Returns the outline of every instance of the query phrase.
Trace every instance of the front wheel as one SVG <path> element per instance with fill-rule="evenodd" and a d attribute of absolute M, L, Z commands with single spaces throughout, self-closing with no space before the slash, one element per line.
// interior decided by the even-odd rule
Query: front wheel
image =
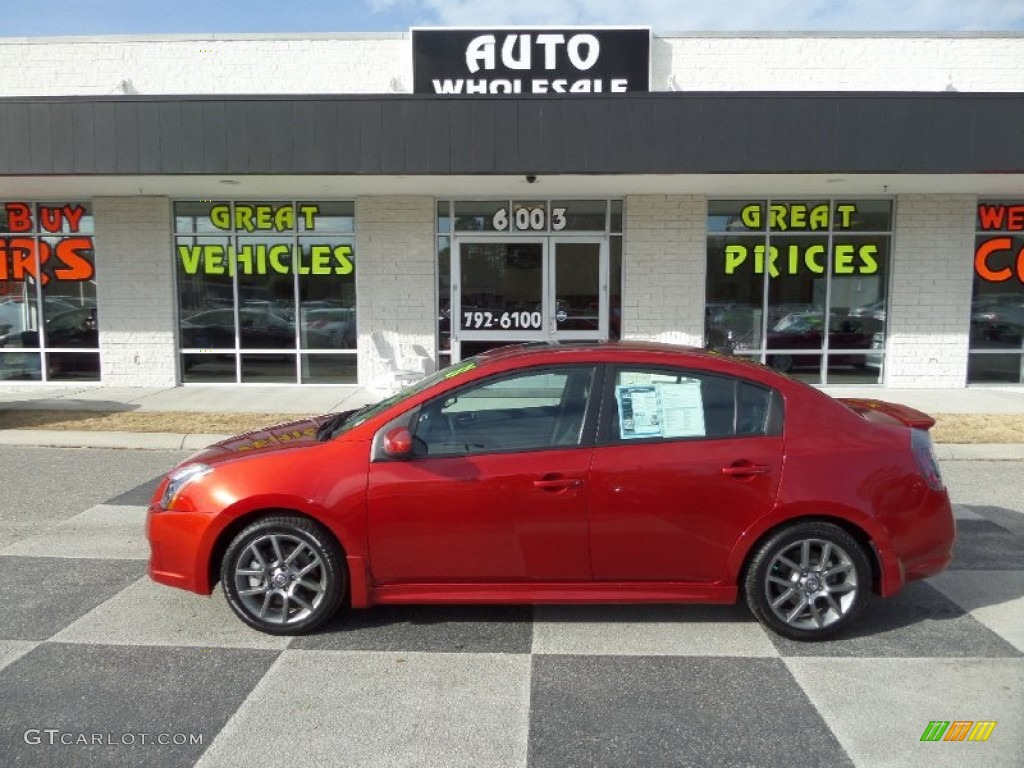
<path fill-rule="evenodd" d="M 821 640 L 834 634 L 850 623 L 866 602 L 871 592 L 871 569 L 863 548 L 851 535 L 838 526 L 828 523 L 809 522 L 790 526 L 774 534 L 759 547 L 747 569 L 744 582 L 746 601 L 752 613 L 765 625 L 780 635 L 797 640 Z"/>
<path fill-rule="evenodd" d="M 312 520 L 296 516 L 275 516 L 258 520 L 241 531 L 227 548 L 221 567 L 221 582 L 224 593 L 233 611 L 247 624 L 260 631 L 276 635 L 299 634 L 316 628 L 335 614 L 343 599 L 347 584 L 347 574 L 340 546 L 326 529 Z"/>

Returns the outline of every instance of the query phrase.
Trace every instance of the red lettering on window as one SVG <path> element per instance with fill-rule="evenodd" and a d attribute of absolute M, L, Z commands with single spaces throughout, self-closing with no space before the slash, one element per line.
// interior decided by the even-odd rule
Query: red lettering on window
<path fill-rule="evenodd" d="M 9 232 L 29 232 L 32 228 L 32 218 L 31 207 L 24 203 L 13 202 L 5 204 L 5 209 L 7 216 Z"/>
<path fill-rule="evenodd" d="M 982 243 L 977 247 L 975 257 L 975 270 L 979 277 L 989 282 L 1003 282 L 1010 279 L 1014 272 L 1008 267 L 997 270 L 991 269 L 988 264 L 988 258 L 995 252 L 1008 250 L 1012 245 L 1012 238 L 1006 237 L 992 238 Z"/>
<path fill-rule="evenodd" d="M 1017 205 L 1009 206 L 980 204 L 978 208 L 978 215 L 981 229 L 985 231 L 997 230 L 1012 231 L 1024 231 L 1024 205 Z"/>

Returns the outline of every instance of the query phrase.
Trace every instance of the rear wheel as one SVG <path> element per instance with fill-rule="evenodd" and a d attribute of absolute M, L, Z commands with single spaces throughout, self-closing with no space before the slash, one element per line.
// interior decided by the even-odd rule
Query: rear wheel
<path fill-rule="evenodd" d="M 299 516 L 275 516 L 258 520 L 241 531 L 227 548 L 221 567 L 221 583 L 229 604 L 238 617 L 257 630 L 276 635 L 304 633 L 316 628 L 335 614 L 343 599 L 347 585 L 347 574 L 341 549 L 329 532 L 316 522 Z"/>
<path fill-rule="evenodd" d="M 871 569 L 866 555 L 860 544 L 842 528 L 829 523 L 808 522 L 793 525 L 776 532 L 760 546 L 747 568 L 744 583 L 746 599 L 751 612 L 765 625 L 780 635 L 799 640 L 819 640 L 831 636 L 849 624 L 864 606 L 871 592 Z"/>

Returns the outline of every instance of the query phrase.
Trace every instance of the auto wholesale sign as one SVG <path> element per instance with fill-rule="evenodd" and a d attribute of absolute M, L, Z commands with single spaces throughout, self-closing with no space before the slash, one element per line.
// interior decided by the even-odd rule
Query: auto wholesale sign
<path fill-rule="evenodd" d="M 587 28 L 412 30 L 414 92 L 418 94 L 449 95 L 505 95 L 645 92 L 649 90 L 650 70 L 650 28 Z"/>

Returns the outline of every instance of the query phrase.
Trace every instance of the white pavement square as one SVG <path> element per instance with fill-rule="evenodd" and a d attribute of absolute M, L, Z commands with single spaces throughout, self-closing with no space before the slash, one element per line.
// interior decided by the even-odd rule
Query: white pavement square
<path fill-rule="evenodd" d="M 93 507 L 43 532 L 16 542 L 0 550 L 0 555 L 31 557 L 87 558 L 128 560 L 132 559 L 147 560 L 149 556 L 149 548 L 145 536 L 145 508 L 136 506 L 118 506 L 101 504 Z"/>
<path fill-rule="evenodd" d="M 52 638 L 56 641 L 97 644 L 185 646 L 267 649 L 284 649 L 291 641 L 290 637 L 264 634 L 243 626 L 230 610 L 219 591 L 208 598 L 158 585 L 146 576 L 89 612 Z"/>
<path fill-rule="evenodd" d="M 531 663 L 528 654 L 447 654 L 314 651 L 285 651 L 208 748 L 197 765 L 201 768 L 233 768 L 240 765 L 262 765 L 268 757 L 293 755 L 296 744 L 302 743 L 301 764 L 310 765 L 465 767 L 526 765 L 530 699 Z M 282 704 L 289 715 L 282 721 Z"/>
<path fill-rule="evenodd" d="M 1024 739 L 1024 720 L 1021 716 L 1024 668 L 1018 659 L 856 659 L 807 657 L 785 659 L 787 666 L 856 765 L 865 768 L 962 768 L 971 764 L 988 768 L 1018 768 Z M 930 720 L 953 721 L 998 721 L 989 742 L 924 742 L 920 740 Z"/>

